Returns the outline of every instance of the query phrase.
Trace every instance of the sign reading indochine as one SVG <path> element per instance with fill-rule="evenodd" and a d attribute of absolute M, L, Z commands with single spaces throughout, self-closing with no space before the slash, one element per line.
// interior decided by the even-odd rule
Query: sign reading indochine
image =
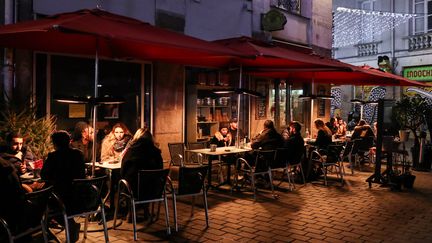
<path fill-rule="evenodd" d="M 403 75 L 404 77 L 412 80 L 421 81 L 432 81 L 432 66 L 418 66 L 416 67 L 408 67 L 403 69 Z"/>

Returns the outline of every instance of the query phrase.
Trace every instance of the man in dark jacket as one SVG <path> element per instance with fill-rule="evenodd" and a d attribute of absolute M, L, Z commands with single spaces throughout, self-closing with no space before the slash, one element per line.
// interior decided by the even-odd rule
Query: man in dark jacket
<path fill-rule="evenodd" d="M 65 131 L 59 131 L 52 134 L 51 137 L 55 150 L 54 152 L 49 153 L 47 158 L 41 171 L 41 178 L 47 181 L 54 186 L 54 190 L 59 196 L 65 204 L 66 210 L 71 211 L 74 207 L 79 207 L 80 203 L 86 203 L 84 202 L 77 202 L 72 184 L 73 180 L 85 178 L 85 166 L 84 157 L 81 151 L 70 147 L 70 135 Z M 79 234 L 80 224 L 75 222 L 72 218 L 69 221 L 71 236 L 71 241 L 74 242 L 79 239 Z M 62 220 L 60 218 L 58 223 L 63 224 Z"/>
<path fill-rule="evenodd" d="M 35 157 L 31 151 L 28 147 L 24 145 L 25 141 L 23 137 L 20 133 L 12 132 L 7 135 L 6 140 L 7 146 L 0 149 L 1 157 L 6 160 L 10 162 L 16 169 L 19 176 L 27 172 L 32 170 L 28 162 L 30 161 L 34 161 Z"/>
<path fill-rule="evenodd" d="M 301 135 L 301 124 L 298 122 L 294 121 L 290 123 L 289 128 L 289 137 L 286 139 L 284 139 L 284 147 L 289 149 L 288 150 L 289 158 L 288 158 L 290 163 L 297 163 L 301 161 L 295 161 L 298 160 L 301 156 L 303 152 L 304 154 L 304 140 L 302 136 Z"/>
<path fill-rule="evenodd" d="M 252 149 L 272 150 L 276 149 L 282 146 L 282 137 L 275 129 L 273 121 L 267 119 L 264 123 L 264 128 L 253 140 L 251 144 Z"/>

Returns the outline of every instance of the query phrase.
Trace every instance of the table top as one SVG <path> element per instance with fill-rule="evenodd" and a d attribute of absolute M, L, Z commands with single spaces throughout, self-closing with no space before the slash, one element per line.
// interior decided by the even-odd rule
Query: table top
<path fill-rule="evenodd" d="M 95 165 L 97 167 L 108 169 L 120 169 L 121 167 L 121 163 L 119 162 L 113 163 L 113 161 L 105 161 L 103 162 L 96 162 Z M 88 165 L 92 165 L 92 163 L 85 163 Z"/>
<path fill-rule="evenodd" d="M 226 147 L 220 147 L 216 148 L 216 151 L 210 151 L 210 148 L 198 149 L 190 150 L 186 150 L 186 152 L 201 153 L 201 154 L 212 155 L 221 155 L 230 154 L 247 152 L 252 150 L 252 148 L 247 147 L 241 148 L 237 148 L 234 146 L 230 146 Z"/>

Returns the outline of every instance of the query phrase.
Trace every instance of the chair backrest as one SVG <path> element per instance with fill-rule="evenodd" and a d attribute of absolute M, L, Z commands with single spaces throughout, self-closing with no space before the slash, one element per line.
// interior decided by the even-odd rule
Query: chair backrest
<path fill-rule="evenodd" d="M 184 157 L 185 147 L 183 143 L 168 143 L 168 146 L 171 159 L 171 165 L 178 166 L 183 166 Z"/>
<path fill-rule="evenodd" d="M 358 153 L 358 152 L 360 148 L 361 142 L 362 144 L 362 139 L 355 139 L 351 142 L 353 142 L 353 144 L 351 148 L 350 154 L 353 155 L 357 153 Z"/>
<path fill-rule="evenodd" d="M 200 149 L 208 148 L 207 147 L 207 143 L 205 142 L 189 142 L 187 147 L 188 147 L 189 150 Z M 190 163 L 194 163 L 201 164 L 202 162 L 200 157 L 198 153 L 190 153 L 189 152 L 187 161 Z"/>
<path fill-rule="evenodd" d="M 344 158 L 348 156 L 351 152 L 354 142 L 352 141 L 347 141 L 347 143 L 346 143 L 343 151 L 342 158 Z"/>
<path fill-rule="evenodd" d="M 77 213 L 96 210 L 99 206 L 102 201 L 102 189 L 107 179 L 107 175 L 105 175 L 100 177 L 80 179 L 73 179 L 73 195 L 74 204 L 72 205 L 73 209 L 68 209 L 68 211 L 72 211 L 73 213 Z"/>
<path fill-rule="evenodd" d="M 189 167 L 181 167 L 179 171 L 179 178 L 177 194 L 182 195 L 195 194 L 201 192 L 201 191 L 204 187 L 205 178 L 208 172 L 208 166 L 195 166 L 191 167 L 187 166 Z"/>
<path fill-rule="evenodd" d="M 52 195 L 53 189 L 53 185 L 48 187 L 40 190 L 25 194 L 25 199 L 27 200 L 28 206 L 32 212 L 32 216 L 34 217 L 34 224 L 39 224 L 41 219 L 45 212 L 46 212 L 49 201 Z M 28 221 L 33 221 L 33 219 L 28 219 Z"/>
<path fill-rule="evenodd" d="M 256 150 L 255 168 L 255 172 L 260 172 L 267 171 L 271 165 L 274 161 L 276 157 L 276 150 Z"/>
<path fill-rule="evenodd" d="M 288 163 L 294 165 L 292 164 L 297 164 L 303 162 L 303 161 L 306 156 L 306 149 L 303 145 L 302 149 L 297 150 L 293 151 L 295 153 L 288 155 Z"/>
<path fill-rule="evenodd" d="M 144 201 L 162 198 L 165 188 L 169 172 L 168 167 L 167 169 L 151 170 L 140 170 L 138 173 L 138 192 L 134 192 L 134 195 L 137 195 L 137 201 Z"/>

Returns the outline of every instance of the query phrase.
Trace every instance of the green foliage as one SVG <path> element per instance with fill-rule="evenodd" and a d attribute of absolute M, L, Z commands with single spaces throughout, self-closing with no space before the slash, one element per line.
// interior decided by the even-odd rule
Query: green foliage
<path fill-rule="evenodd" d="M 420 96 L 416 95 L 417 96 L 410 97 L 404 96 L 401 100 L 397 102 L 392 111 L 393 120 L 397 123 L 400 129 L 408 129 L 412 131 L 415 137 L 417 142 L 418 138 L 417 131 L 420 126 L 426 122 L 424 115 L 428 109 L 425 99 Z"/>
<path fill-rule="evenodd" d="M 53 149 L 50 140 L 50 135 L 55 129 L 55 120 L 54 116 L 37 118 L 35 109 L 25 107 L 19 109 L 15 108 L 10 105 L 5 105 L 7 106 L 0 111 L 0 140 L 4 140 L 9 132 L 19 132 L 24 136 L 26 143 L 31 149 L 35 156 L 38 158 L 46 159 L 47 155 Z"/>

